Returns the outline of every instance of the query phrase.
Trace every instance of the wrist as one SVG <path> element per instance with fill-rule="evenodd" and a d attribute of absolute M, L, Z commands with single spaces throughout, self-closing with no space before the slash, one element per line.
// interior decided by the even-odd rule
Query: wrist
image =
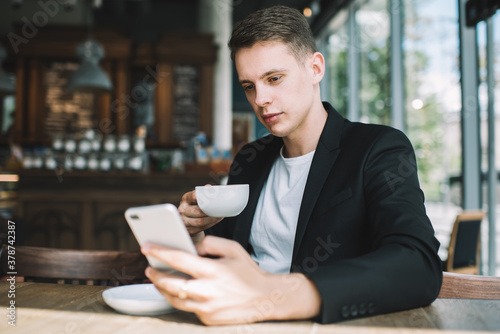
<path fill-rule="evenodd" d="M 190 235 L 193 242 L 196 246 L 199 242 L 201 242 L 205 236 L 205 232 L 203 231 L 201 231 Z"/>
<path fill-rule="evenodd" d="M 320 313 L 321 303 L 321 297 L 318 290 L 313 282 L 302 273 L 290 273 L 292 274 L 278 275 L 275 276 L 274 288 L 271 293 L 271 300 L 275 306 L 272 319 L 277 320 L 301 320 L 314 318 Z"/>

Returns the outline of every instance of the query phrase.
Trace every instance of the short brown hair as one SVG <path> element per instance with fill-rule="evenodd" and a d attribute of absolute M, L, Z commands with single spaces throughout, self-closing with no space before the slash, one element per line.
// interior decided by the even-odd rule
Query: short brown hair
<path fill-rule="evenodd" d="M 301 61 L 309 54 L 316 52 L 317 49 L 313 35 L 309 25 L 305 17 L 296 9 L 280 5 L 267 8 L 256 11 L 237 23 L 233 29 L 232 36 L 228 44 L 231 51 L 231 57 L 234 62 L 236 52 L 243 48 L 251 47 L 258 42 L 271 41 L 279 41 L 288 45 L 290 50 L 297 60 Z"/>

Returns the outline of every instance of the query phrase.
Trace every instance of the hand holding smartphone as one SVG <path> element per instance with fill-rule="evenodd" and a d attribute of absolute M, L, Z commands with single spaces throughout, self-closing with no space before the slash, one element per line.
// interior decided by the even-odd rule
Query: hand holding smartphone
<path fill-rule="evenodd" d="M 182 250 L 197 255 L 196 249 L 175 205 L 169 203 L 167 204 L 162 204 L 137 207 L 131 207 L 125 211 L 125 217 L 130 227 L 140 246 L 149 243 L 167 247 L 169 248 Z M 167 272 L 171 274 L 186 276 L 186 275 L 175 270 L 171 267 L 155 258 L 147 256 L 148 261 L 153 268 Z"/>

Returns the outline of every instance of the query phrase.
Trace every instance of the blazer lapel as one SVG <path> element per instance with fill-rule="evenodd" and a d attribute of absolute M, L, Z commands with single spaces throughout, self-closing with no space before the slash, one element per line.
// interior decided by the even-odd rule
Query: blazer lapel
<path fill-rule="evenodd" d="M 296 256 L 299 249 L 312 212 L 324 184 L 340 152 L 340 139 L 344 122 L 344 118 L 333 109 L 329 104 L 325 103 L 324 106 L 328 113 L 328 118 L 320 138 L 310 169 L 303 196 L 301 207 L 299 213 L 298 222 L 295 237 L 292 261 Z"/>
<path fill-rule="evenodd" d="M 238 217 L 234 231 L 233 240 L 238 241 L 245 249 L 249 250 L 249 241 L 253 219 L 260 195 L 263 187 L 268 178 L 270 171 L 275 160 L 278 155 L 283 143 L 282 139 L 275 136 L 273 140 L 266 149 L 265 153 L 260 156 L 261 162 L 255 165 L 253 170 L 248 172 L 251 173 L 250 190 L 248 202 L 246 207 L 242 213 Z"/>

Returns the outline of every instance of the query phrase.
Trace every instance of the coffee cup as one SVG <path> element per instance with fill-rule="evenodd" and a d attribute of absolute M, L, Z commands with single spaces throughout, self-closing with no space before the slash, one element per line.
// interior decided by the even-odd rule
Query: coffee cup
<path fill-rule="evenodd" d="M 197 201 L 200 208 L 207 216 L 216 217 L 231 217 L 236 216 L 241 213 L 246 206 L 248 201 L 249 191 L 249 184 L 235 184 L 233 185 L 222 185 L 202 186 L 198 186 L 195 188 Z"/>

